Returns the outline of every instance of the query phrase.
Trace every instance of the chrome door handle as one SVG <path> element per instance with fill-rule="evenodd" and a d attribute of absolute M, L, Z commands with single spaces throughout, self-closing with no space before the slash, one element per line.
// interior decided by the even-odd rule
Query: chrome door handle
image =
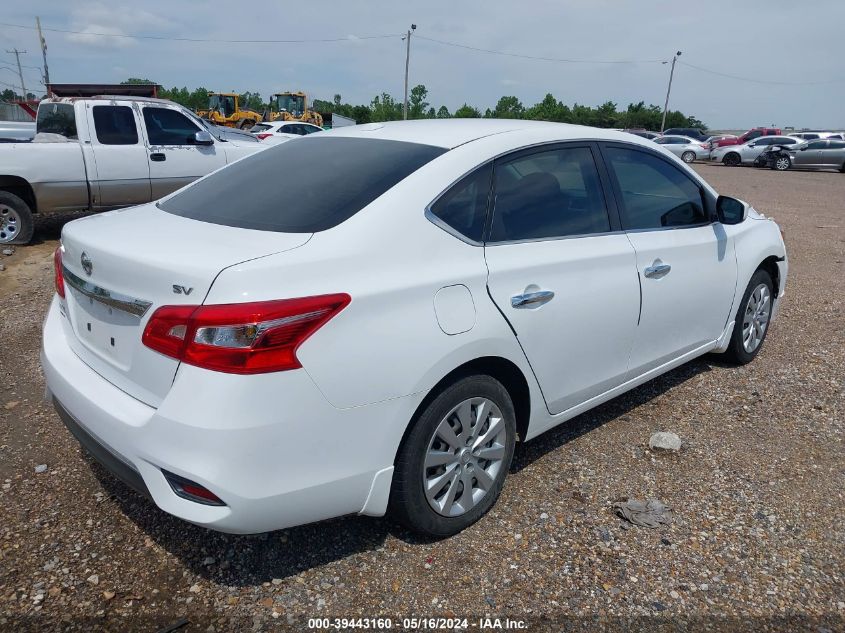
<path fill-rule="evenodd" d="M 511 297 L 511 304 L 514 309 L 537 307 L 548 302 L 554 298 L 554 292 L 546 290 L 544 291 L 540 291 L 517 295 Z"/>
<path fill-rule="evenodd" d="M 671 266 L 668 264 L 662 264 L 656 264 L 645 268 L 644 273 L 645 277 L 651 278 L 655 278 L 659 279 L 665 276 L 671 271 Z"/>

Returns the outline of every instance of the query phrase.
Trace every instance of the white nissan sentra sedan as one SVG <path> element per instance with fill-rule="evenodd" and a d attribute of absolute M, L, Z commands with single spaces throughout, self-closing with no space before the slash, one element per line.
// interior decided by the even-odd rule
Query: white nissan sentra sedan
<path fill-rule="evenodd" d="M 742 201 L 720 195 L 682 162 L 652 142 L 628 134 L 571 125 L 509 120 L 431 120 L 358 126 L 290 141 L 217 171 L 159 202 L 73 221 L 65 226 L 56 256 L 56 292 L 44 326 L 42 362 L 50 395 L 64 423 L 94 457 L 168 513 L 221 532 L 256 533 L 346 514 L 391 515 L 419 532 L 444 537 L 465 528 L 490 510 L 502 489 L 516 445 L 704 353 L 721 352 L 738 364 L 757 356 L 784 291 L 788 263 L 779 227 Z"/>

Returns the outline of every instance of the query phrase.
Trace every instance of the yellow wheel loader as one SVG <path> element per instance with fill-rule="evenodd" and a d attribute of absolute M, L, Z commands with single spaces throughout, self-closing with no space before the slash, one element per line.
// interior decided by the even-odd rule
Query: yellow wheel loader
<path fill-rule="evenodd" d="M 262 115 L 254 111 L 240 108 L 239 95 L 234 93 L 209 93 L 209 102 L 208 109 L 198 111 L 197 115 L 215 124 L 242 129 L 249 129 L 263 119 Z"/>
<path fill-rule="evenodd" d="M 314 124 L 322 127 L 323 123 L 323 118 L 318 112 L 308 109 L 307 98 L 304 92 L 283 92 L 273 94 L 271 100 L 271 106 L 272 110 L 267 120 L 272 121 L 300 121 Z"/>

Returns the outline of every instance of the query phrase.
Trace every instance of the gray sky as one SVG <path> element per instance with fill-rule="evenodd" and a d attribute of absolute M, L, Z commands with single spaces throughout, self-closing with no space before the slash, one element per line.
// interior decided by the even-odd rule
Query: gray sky
<path fill-rule="evenodd" d="M 453 110 L 465 101 L 482 109 L 493 106 L 501 95 L 514 94 L 528 107 L 550 92 L 566 103 L 596 105 L 610 99 L 624 108 L 629 102 L 663 103 L 670 68 L 657 62 L 622 64 L 566 63 L 499 56 L 425 41 L 422 36 L 465 45 L 532 56 L 589 60 L 668 60 L 676 49 L 684 51 L 680 61 L 714 71 L 767 82 L 834 82 L 817 85 L 782 85 L 747 82 L 711 74 L 680 64 L 676 68 L 670 107 L 696 116 L 713 128 L 745 128 L 758 125 L 845 128 L 845 0 L 710 0 L 691 2 L 672 0 L 534 0 L 527 2 L 492 0 L 432 0 L 414 4 L 395 0 L 233 3 L 214 0 L 110 0 L 106 2 L 33 0 L 4 4 L 0 22 L 34 26 L 34 15 L 40 15 L 44 27 L 79 31 L 208 39 L 285 39 L 344 38 L 339 42 L 244 44 L 139 40 L 47 32 L 50 73 L 53 82 L 116 82 L 131 76 L 150 78 L 166 86 L 206 87 L 213 90 L 257 91 L 265 98 L 274 91 L 303 89 L 311 97 L 330 99 L 336 92 L 352 103 L 367 103 L 382 90 L 402 99 L 405 44 L 397 37 L 363 40 L 355 36 L 400 34 L 414 21 L 421 37 L 412 39 L 411 84 L 426 84 L 431 104 Z M 28 50 L 21 63 L 40 67 L 41 57 L 35 32 L 0 25 L 0 89 L 18 81 L 13 57 L 4 51 L 15 47 Z M 28 67 L 24 76 L 34 88 L 40 71 Z"/>

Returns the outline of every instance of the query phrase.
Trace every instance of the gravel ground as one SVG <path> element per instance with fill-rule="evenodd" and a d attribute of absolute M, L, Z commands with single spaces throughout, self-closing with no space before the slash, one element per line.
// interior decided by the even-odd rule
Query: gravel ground
<path fill-rule="evenodd" d="M 749 366 L 734 369 L 713 356 L 692 362 L 519 447 L 500 502 L 486 518 L 458 536 L 442 541 L 423 541 L 385 520 L 353 517 L 252 537 L 221 535 L 182 522 L 157 510 L 88 460 L 42 397 L 44 388 L 38 362 L 40 323 L 53 290 L 50 258 L 61 222 L 39 224 L 36 243 L 0 260 L 0 376 L 0 629 L 155 630 L 188 618 L 182 631 L 307 630 L 307 617 L 391 617 L 397 629 L 403 616 L 468 617 L 471 631 L 483 615 L 524 619 L 531 630 L 614 629 L 840 631 L 845 630 L 845 461 L 843 455 L 845 352 L 844 340 L 845 176 L 837 173 L 787 173 L 703 165 L 697 169 L 722 192 L 747 199 L 785 228 L 791 263 L 787 297 L 760 356 Z M 625 527 L 611 510 L 614 500 L 657 497 L 675 511 L 672 525 L 655 530 Z M 667 455 L 648 450 L 648 439 L 656 431 L 675 431 L 685 442 L 680 453 Z"/>

